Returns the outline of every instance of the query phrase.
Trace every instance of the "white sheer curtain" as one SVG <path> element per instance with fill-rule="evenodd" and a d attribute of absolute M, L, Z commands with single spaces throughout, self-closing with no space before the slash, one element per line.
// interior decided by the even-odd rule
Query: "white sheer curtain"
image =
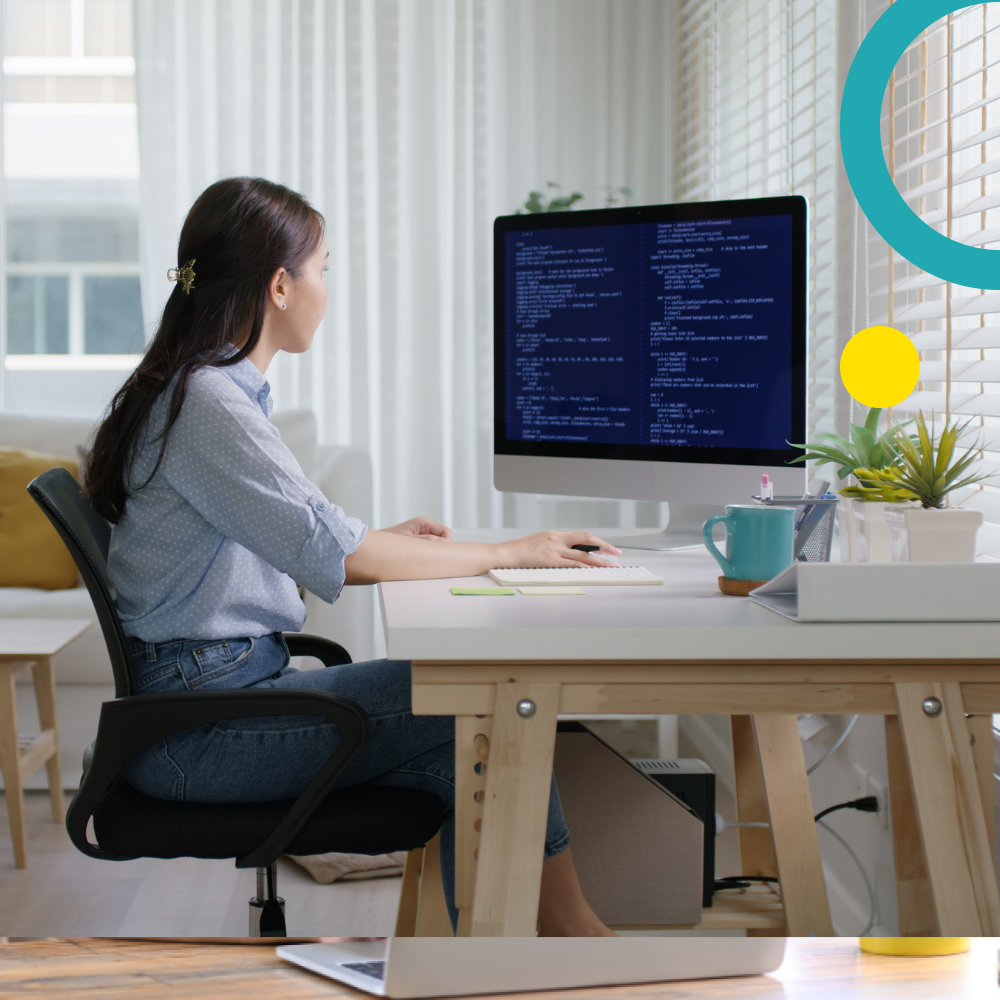
<path fill-rule="evenodd" d="M 169 289 L 164 276 L 174 260 L 180 223 L 197 194 L 216 178 L 238 174 L 262 175 L 302 191 L 326 217 L 331 254 L 329 311 L 309 355 L 278 358 L 269 374 L 279 407 L 310 406 L 317 414 L 322 440 L 367 447 L 375 470 L 375 523 L 384 525 L 421 512 L 463 526 L 499 524 L 505 516 L 501 496 L 492 488 L 492 220 L 522 203 L 528 191 L 554 181 L 586 195 L 582 208 L 604 205 L 608 189 L 630 187 L 634 204 L 669 200 L 672 193 L 671 150 L 676 4 L 644 0 L 136 0 L 136 45 L 142 187 L 141 229 L 145 323 L 152 330 Z"/>

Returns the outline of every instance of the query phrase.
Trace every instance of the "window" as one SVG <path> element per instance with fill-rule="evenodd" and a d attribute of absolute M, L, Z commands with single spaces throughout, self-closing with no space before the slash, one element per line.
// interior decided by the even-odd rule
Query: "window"
<path fill-rule="evenodd" d="M 684 0 L 681 6 L 679 144 L 677 187 L 679 199 L 691 201 L 801 194 L 810 202 L 809 433 L 834 430 L 834 390 L 838 374 L 835 338 L 834 237 L 834 205 L 836 138 L 836 9 L 834 0 Z"/>
<path fill-rule="evenodd" d="M 1000 11 L 994 3 L 967 6 L 935 23 L 911 44 L 894 70 L 883 103 L 883 145 L 889 172 L 912 210 L 941 233 L 972 246 L 1000 248 Z M 985 471 L 1000 469 L 1000 292 L 955 285 L 919 270 L 872 233 L 867 246 L 867 274 L 873 308 L 871 322 L 885 322 L 910 335 L 921 355 L 921 378 L 915 393 L 899 407 L 901 417 L 920 409 L 937 417 L 937 428 L 949 415 L 975 417 L 967 442 L 978 433 L 985 444 Z M 984 509 L 987 521 L 978 537 L 982 551 L 1000 558 L 1000 478 L 968 490 L 960 502 Z M 887 8 L 886 0 L 868 0 L 864 13 L 869 25 Z"/>
<path fill-rule="evenodd" d="M 7 386 L 18 371 L 50 367 L 127 369 L 144 344 L 139 288 L 138 217 L 138 154 L 130 0 L 4 0 L 4 99 L 7 277 Z"/>

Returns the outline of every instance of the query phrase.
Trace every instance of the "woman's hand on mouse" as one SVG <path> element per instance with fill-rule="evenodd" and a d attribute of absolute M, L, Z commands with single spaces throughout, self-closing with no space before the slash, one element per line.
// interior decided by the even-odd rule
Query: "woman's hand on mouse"
<path fill-rule="evenodd" d="M 423 516 L 419 516 L 394 526 L 382 529 L 388 532 L 422 538 L 437 541 L 452 541 L 452 532 L 450 528 Z"/>
<path fill-rule="evenodd" d="M 512 568 L 605 566 L 616 565 L 601 557 L 602 553 L 616 556 L 622 554 L 620 549 L 592 534 L 580 531 L 562 532 L 549 530 L 499 545 L 504 552 L 505 561 L 501 565 Z M 572 549 L 574 545 L 600 546 L 600 551 L 588 552 Z"/>

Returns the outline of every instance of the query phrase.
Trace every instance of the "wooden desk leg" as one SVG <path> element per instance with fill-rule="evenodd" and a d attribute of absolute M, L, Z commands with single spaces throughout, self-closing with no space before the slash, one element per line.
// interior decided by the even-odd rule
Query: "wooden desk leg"
<path fill-rule="evenodd" d="M 453 937 L 454 935 L 444 896 L 441 877 L 439 845 L 441 833 L 437 833 L 424 848 L 420 879 L 420 890 L 415 925 L 415 937 Z"/>
<path fill-rule="evenodd" d="M 14 670 L 0 665 L 0 768 L 3 772 L 5 797 L 13 847 L 15 866 L 20 869 L 27 868 L 26 838 L 15 698 Z"/>
<path fill-rule="evenodd" d="M 967 723 L 970 734 L 973 758 L 981 797 L 988 842 L 992 848 L 995 842 L 994 817 L 994 742 L 991 716 L 972 716 L 967 718 Z"/>
<path fill-rule="evenodd" d="M 419 902 L 421 874 L 425 848 L 415 848 L 407 853 L 403 875 L 394 936 L 399 937 L 415 937 Z"/>
<path fill-rule="evenodd" d="M 493 723 L 493 717 L 460 716 L 456 718 L 456 768 L 455 863 L 456 905 L 459 910 L 459 922 L 457 936 L 470 936 L 478 850 L 479 846 Z"/>
<path fill-rule="evenodd" d="M 769 822 L 769 816 L 751 716 L 731 716 L 737 807 L 737 819 L 742 822 Z M 741 856 L 740 874 L 770 877 L 777 877 L 778 873 L 771 830 L 763 828 L 739 828 L 738 832 Z M 786 928 L 761 930 L 747 929 L 747 936 L 783 936 L 786 932 Z"/>
<path fill-rule="evenodd" d="M 833 929 L 802 746 L 795 717 L 786 715 L 763 715 L 752 717 L 767 804 L 784 908 L 789 936 L 833 936 Z"/>
<path fill-rule="evenodd" d="M 938 936 L 938 931 L 923 845 L 920 834 L 902 732 L 898 716 L 885 716 L 885 723 L 890 803 L 890 816 L 897 889 L 897 907 L 900 933 L 905 936 Z"/>
<path fill-rule="evenodd" d="M 1000 933 L 1000 901 L 964 711 L 960 685 L 955 682 L 941 683 L 905 683 L 895 685 L 902 733 L 939 930 L 941 935 L 995 936 Z M 937 715 L 928 716 L 921 707 L 926 698 L 938 698 L 943 708 Z"/>
<path fill-rule="evenodd" d="M 50 656 L 37 660 L 33 666 L 33 678 L 41 732 L 51 731 L 54 751 L 46 762 L 47 776 L 53 821 L 59 823 L 65 822 L 65 804 L 62 787 L 61 760 L 59 745 L 54 675 Z"/>
<path fill-rule="evenodd" d="M 560 685 L 545 683 L 502 683 L 497 685 L 493 726 L 473 908 L 472 936 L 533 936 L 536 930 L 549 795 L 550 791 Z M 527 717 L 518 714 L 517 706 L 523 699 L 532 702 L 535 710 Z"/>
<path fill-rule="evenodd" d="M 769 822 L 767 804 L 751 716 L 732 716 L 731 720 L 737 800 L 737 819 L 742 822 Z M 771 832 L 766 828 L 742 828 L 738 830 L 742 864 L 740 872 L 732 873 L 753 876 L 777 877 L 777 864 Z"/>

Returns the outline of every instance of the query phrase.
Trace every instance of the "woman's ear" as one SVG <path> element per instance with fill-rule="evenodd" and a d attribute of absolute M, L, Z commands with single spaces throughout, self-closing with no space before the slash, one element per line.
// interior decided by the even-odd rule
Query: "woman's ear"
<path fill-rule="evenodd" d="M 290 291 L 290 277 L 286 269 L 283 267 L 278 269 L 272 277 L 269 288 L 269 296 L 272 303 L 277 309 L 282 310 L 287 309 L 287 297 Z"/>

